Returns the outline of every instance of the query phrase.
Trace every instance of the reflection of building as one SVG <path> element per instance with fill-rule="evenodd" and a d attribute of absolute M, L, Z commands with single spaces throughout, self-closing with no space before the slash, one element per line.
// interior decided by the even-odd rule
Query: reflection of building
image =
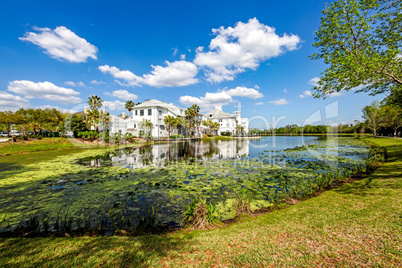
<path fill-rule="evenodd" d="M 182 142 L 172 143 L 156 144 L 139 148 L 129 152 L 121 151 L 117 154 L 113 154 L 109 155 L 114 166 L 129 167 L 133 169 L 139 168 L 151 165 L 154 166 L 164 166 L 176 161 L 192 159 L 208 160 L 229 159 L 237 159 L 244 155 L 249 153 L 249 140 L 235 139 L 236 140 L 224 141 L 218 141 L 217 143 L 196 141 L 194 142 Z"/>
<path fill-rule="evenodd" d="M 151 135 L 155 138 L 167 137 L 169 133 L 167 127 L 164 122 L 164 118 L 169 115 L 175 117 L 185 117 L 185 109 L 178 107 L 171 103 L 167 103 L 153 99 L 151 100 L 147 100 L 143 103 L 135 106 L 132 112 L 132 117 L 125 118 L 125 116 L 121 117 L 117 116 L 111 116 L 110 125 L 110 133 L 119 133 L 124 134 L 128 132 L 136 136 L 138 136 L 141 130 L 144 131 L 140 123 L 145 119 L 148 120 L 152 123 Z M 200 135 L 206 133 L 206 131 L 202 125 L 201 122 L 206 120 L 209 119 L 220 124 L 218 131 L 218 135 L 223 132 L 229 132 L 233 135 L 236 134 L 236 125 L 244 125 L 244 133 L 248 133 L 248 119 L 244 118 L 241 118 L 241 112 L 235 112 L 235 114 L 231 114 L 223 112 L 221 107 L 218 107 L 205 115 L 199 114 L 195 120 L 200 122 L 200 126 L 197 127 L 197 131 Z"/>

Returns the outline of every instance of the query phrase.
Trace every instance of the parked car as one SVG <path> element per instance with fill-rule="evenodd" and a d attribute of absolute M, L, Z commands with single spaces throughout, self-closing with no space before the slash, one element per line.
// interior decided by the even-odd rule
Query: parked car
<path fill-rule="evenodd" d="M 7 137 L 8 135 L 8 133 L 6 132 L 0 132 L 0 136 L 3 137 Z"/>
<path fill-rule="evenodd" d="M 12 130 L 11 129 L 10 136 L 19 136 L 22 134 L 18 131 Z"/>

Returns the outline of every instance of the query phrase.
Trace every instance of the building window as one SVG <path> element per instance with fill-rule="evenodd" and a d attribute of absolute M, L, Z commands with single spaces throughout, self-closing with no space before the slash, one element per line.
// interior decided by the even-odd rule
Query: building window
<path fill-rule="evenodd" d="M 219 119 L 219 122 L 223 122 L 223 120 L 221 119 Z"/>
<path fill-rule="evenodd" d="M 135 110 L 135 114 L 137 117 L 138 113 L 138 110 Z"/>
<path fill-rule="evenodd" d="M 144 116 L 144 110 L 140 110 L 140 116 Z"/>
<path fill-rule="evenodd" d="M 212 117 L 212 114 L 210 114 L 210 117 Z"/>
<path fill-rule="evenodd" d="M 137 127 L 135 122 L 134 125 L 134 129 L 138 128 Z"/>
<path fill-rule="evenodd" d="M 152 109 L 148 109 L 148 115 L 152 115 Z"/>
<path fill-rule="evenodd" d="M 159 115 L 162 115 L 162 110 L 159 110 Z"/>

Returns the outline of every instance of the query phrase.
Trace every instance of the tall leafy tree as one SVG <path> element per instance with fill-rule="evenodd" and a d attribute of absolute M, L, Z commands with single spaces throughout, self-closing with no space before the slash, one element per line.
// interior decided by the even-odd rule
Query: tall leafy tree
<path fill-rule="evenodd" d="M 324 97 L 331 93 L 346 90 L 356 89 L 360 92 L 368 92 L 372 95 L 389 91 L 402 90 L 402 59 L 401 55 L 402 39 L 402 1 L 398 0 L 337 0 L 324 10 L 319 29 L 316 33 L 314 46 L 319 48 L 319 52 L 309 56 L 314 60 L 322 60 L 329 66 L 321 75 L 318 85 L 314 87 L 316 97 Z"/>
<path fill-rule="evenodd" d="M 383 126 L 392 128 L 394 133 L 394 136 L 397 136 L 397 132 L 398 128 L 402 127 L 402 111 L 399 107 L 388 105 L 382 107 L 382 122 Z"/>
<path fill-rule="evenodd" d="M 133 101 L 130 100 L 125 103 L 125 107 L 128 111 L 129 113 L 130 115 L 130 113 L 133 109 L 135 105 Z"/>
<path fill-rule="evenodd" d="M 362 111 L 363 112 L 363 116 L 362 116 L 365 120 L 365 122 L 368 127 L 369 128 L 373 130 L 374 136 L 376 136 L 379 128 L 382 126 L 382 112 L 379 103 L 375 100 L 371 105 L 365 106 Z"/>
<path fill-rule="evenodd" d="M 164 121 L 165 124 L 168 128 L 169 137 L 171 135 L 171 131 L 173 127 L 177 124 L 177 121 L 175 117 L 170 115 L 166 115 L 168 116 L 165 116 Z"/>
<path fill-rule="evenodd" d="M 90 95 L 92 96 L 88 97 L 88 105 L 89 105 L 91 110 L 97 110 L 101 108 L 102 106 L 102 99 L 99 97 L 95 95 Z"/>
<path fill-rule="evenodd" d="M 99 132 L 98 128 L 100 123 L 100 114 L 99 110 L 102 106 L 102 99 L 99 97 L 95 95 L 91 95 L 88 99 L 88 105 L 90 106 L 90 110 L 88 112 L 85 116 L 87 125 L 87 128 L 91 129 L 91 126 L 94 126 L 97 132 Z"/>
<path fill-rule="evenodd" d="M 149 120 L 147 119 L 143 119 L 141 122 L 142 129 L 143 127 L 145 131 L 145 137 L 147 137 L 149 139 L 151 136 L 151 131 L 153 127 L 153 123 Z"/>
<path fill-rule="evenodd" d="M 0 124 L 6 125 L 5 126 L 8 133 L 8 137 L 10 136 L 11 128 L 12 126 L 16 124 L 20 124 L 24 122 L 24 119 L 20 114 L 12 112 L 12 111 L 4 111 L 0 112 Z"/>

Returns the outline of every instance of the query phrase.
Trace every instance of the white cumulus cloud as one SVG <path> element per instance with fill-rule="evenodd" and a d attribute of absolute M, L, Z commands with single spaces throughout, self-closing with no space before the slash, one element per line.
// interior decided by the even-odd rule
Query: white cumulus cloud
<path fill-rule="evenodd" d="M 93 80 L 89 83 L 96 85 L 105 84 L 105 82 L 101 81 Z"/>
<path fill-rule="evenodd" d="M 75 113 L 78 111 L 70 109 L 52 105 L 40 105 L 42 106 L 38 106 L 34 108 L 45 109 L 53 109 L 53 108 L 63 113 Z"/>
<path fill-rule="evenodd" d="M 281 105 L 285 105 L 289 103 L 289 101 L 285 100 L 287 99 L 281 98 L 281 99 L 273 101 L 268 102 L 274 104 L 278 106 Z"/>
<path fill-rule="evenodd" d="M 142 78 L 138 76 L 127 70 L 121 70 L 114 66 L 104 65 L 98 67 L 101 72 L 106 74 L 107 73 L 111 74 L 115 79 L 120 79 L 124 81 L 124 83 L 119 83 L 126 86 L 137 86 L 142 80 Z"/>
<path fill-rule="evenodd" d="M 264 96 L 264 95 L 255 89 L 253 88 L 239 87 L 238 87 L 229 90 L 225 92 L 230 96 L 245 97 L 246 97 L 254 99 L 261 98 Z"/>
<path fill-rule="evenodd" d="M 308 84 L 315 86 L 318 86 L 318 82 L 320 81 L 320 78 L 316 77 L 313 78 L 308 81 Z"/>
<path fill-rule="evenodd" d="M 226 90 L 221 90 L 217 92 L 213 93 L 208 92 L 202 97 L 187 96 L 189 95 L 179 97 L 181 98 L 178 100 L 184 105 L 191 106 L 189 105 L 195 104 L 199 105 L 203 110 L 215 108 L 213 107 L 218 106 L 222 106 L 227 105 L 233 101 L 232 97 L 245 97 L 255 99 L 263 97 L 263 94 L 252 88 L 242 87 L 237 87 L 232 89 Z"/>
<path fill-rule="evenodd" d="M 49 28 L 40 28 L 36 27 L 33 29 L 37 32 L 26 32 L 24 36 L 19 38 L 22 41 L 27 41 L 39 46 L 44 49 L 46 54 L 53 58 L 60 60 L 65 60 L 71 62 L 86 62 L 88 58 L 97 59 L 96 55 L 98 51 L 97 47 L 91 44 L 84 39 L 78 36 L 74 32 L 63 26 L 59 26 L 53 30 Z"/>
<path fill-rule="evenodd" d="M 228 104 L 233 101 L 231 96 L 227 94 L 224 92 L 211 93 L 207 92 L 204 97 L 196 97 L 185 95 L 187 96 L 181 96 L 179 100 L 183 105 L 189 106 L 195 104 L 199 105 L 201 109 L 205 110 L 209 109 L 213 109 L 216 106 L 223 106 Z"/>
<path fill-rule="evenodd" d="M 126 90 L 116 90 L 112 92 L 104 92 L 105 95 L 116 97 L 126 101 L 131 100 L 135 100 L 139 97 L 136 95 L 131 93 Z"/>
<path fill-rule="evenodd" d="M 170 87 L 185 86 L 193 84 L 198 83 L 198 79 L 195 78 L 198 72 L 197 66 L 193 63 L 182 60 L 180 61 L 170 62 L 166 61 L 166 67 L 159 66 L 152 66 L 153 70 L 150 74 L 143 75 L 143 83 L 150 86 L 159 87 Z"/>
<path fill-rule="evenodd" d="M 103 101 L 102 104 L 102 109 L 105 109 L 111 112 L 118 110 L 125 110 L 125 102 L 119 101 L 120 100 L 116 100 L 114 101 Z"/>
<path fill-rule="evenodd" d="M 194 63 L 198 65 L 206 68 L 207 81 L 218 83 L 227 80 L 233 80 L 236 75 L 243 72 L 247 69 L 255 70 L 262 61 L 278 56 L 287 50 L 289 51 L 297 49 L 297 46 L 300 42 L 300 38 L 293 34 L 280 36 L 275 33 L 275 28 L 262 24 L 255 17 L 246 23 L 240 22 L 236 23 L 235 27 L 230 27 L 226 28 L 222 27 L 211 31 L 217 36 L 211 40 L 209 47 L 209 51 L 205 52 L 202 47 L 197 48 Z"/>
<path fill-rule="evenodd" d="M 264 105 L 264 103 L 262 102 L 259 102 L 255 103 L 255 105 Z"/>
<path fill-rule="evenodd" d="M 62 103 L 78 103 L 82 101 L 79 97 L 77 97 L 80 93 L 69 88 L 59 87 L 48 81 L 35 83 L 35 82 L 24 80 L 17 80 L 9 83 L 7 90 L 23 96 L 28 99 L 38 98 L 45 99 L 52 101 L 56 101 Z"/>
<path fill-rule="evenodd" d="M 0 110 L 3 111 L 7 111 L 9 110 L 14 111 L 20 109 L 18 108 L 26 107 L 29 105 L 29 101 L 19 96 L 13 95 L 9 93 L 2 91 L 0 91 Z"/>
<path fill-rule="evenodd" d="M 105 65 L 97 67 L 104 73 L 108 73 L 112 75 L 115 79 L 121 79 L 117 80 L 121 85 L 128 86 L 138 86 L 143 84 L 155 87 L 175 87 L 191 85 L 200 82 L 194 77 L 198 74 L 198 69 L 196 65 L 190 62 L 182 60 L 173 62 L 166 61 L 166 66 L 165 67 L 157 65 L 158 66 L 152 66 L 153 70 L 149 74 L 145 74 L 141 77 L 136 75 L 130 71 L 126 70 L 121 70 L 114 66 Z M 122 80 L 123 82 L 119 81 Z"/>
<path fill-rule="evenodd" d="M 76 83 L 72 81 L 63 82 L 66 84 L 66 85 L 73 86 L 85 87 L 85 83 L 81 82 L 78 82 Z"/>
<path fill-rule="evenodd" d="M 312 96 L 312 95 L 311 91 L 307 90 L 302 93 L 304 94 L 300 94 L 299 97 L 301 98 L 305 98 L 311 96 Z"/>

